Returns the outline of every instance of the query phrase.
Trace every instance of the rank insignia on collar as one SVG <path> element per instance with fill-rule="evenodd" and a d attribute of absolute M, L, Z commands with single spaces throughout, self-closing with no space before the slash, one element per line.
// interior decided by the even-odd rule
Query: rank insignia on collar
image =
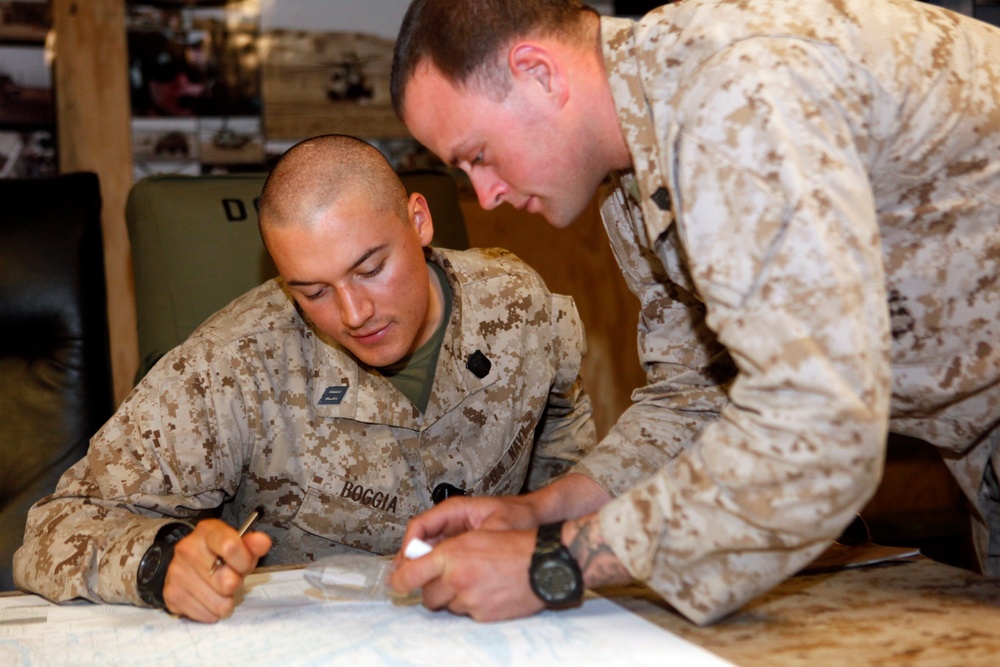
<path fill-rule="evenodd" d="M 342 401 L 348 389 L 348 385 L 341 385 L 339 386 L 330 386 L 326 387 L 318 402 L 319 405 L 339 405 Z"/>
<path fill-rule="evenodd" d="M 473 354 L 469 356 L 466 366 L 477 378 L 482 379 L 486 377 L 490 371 L 492 364 L 488 358 L 478 349 Z"/>
<path fill-rule="evenodd" d="M 661 186 L 652 194 L 651 198 L 662 211 L 669 211 L 671 208 L 670 198 L 668 190 L 665 187 Z"/>

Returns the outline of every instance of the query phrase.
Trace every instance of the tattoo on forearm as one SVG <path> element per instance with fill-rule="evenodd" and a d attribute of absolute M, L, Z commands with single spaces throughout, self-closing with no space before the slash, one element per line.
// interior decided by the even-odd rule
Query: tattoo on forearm
<path fill-rule="evenodd" d="M 594 587 L 611 583 L 620 583 L 630 580 L 631 576 L 621 564 L 611 549 L 601 538 L 599 525 L 595 519 L 585 519 L 579 525 L 579 529 L 568 548 L 581 567 L 587 587 Z"/>

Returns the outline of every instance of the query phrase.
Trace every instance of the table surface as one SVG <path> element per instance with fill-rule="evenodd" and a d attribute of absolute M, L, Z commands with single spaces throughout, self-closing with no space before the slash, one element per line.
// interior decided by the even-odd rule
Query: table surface
<path fill-rule="evenodd" d="M 1000 579 L 991 579 L 919 556 L 910 559 L 825 573 L 795 576 L 720 622 L 703 628 L 691 624 L 645 587 L 638 585 L 603 590 L 598 593 L 666 630 L 736 664 L 748 667 L 867 665 L 1000 666 Z"/>
<path fill-rule="evenodd" d="M 794 577 L 722 621 L 707 627 L 698 627 L 685 620 L 649 591 L 638 586 L 603 592 L 609 598 L 658 625 L 737 664 L 752 667 L 852 665 L 975 666 L 1000 666 L 1000 581 L 919 557 L 913 559 L 827 573 Z"/>

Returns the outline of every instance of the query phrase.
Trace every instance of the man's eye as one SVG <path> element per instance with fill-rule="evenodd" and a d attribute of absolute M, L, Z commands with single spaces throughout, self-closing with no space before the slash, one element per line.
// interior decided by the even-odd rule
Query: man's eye
<path fill-rule="evenodd" d="M 358 275 L 363 278 L 371 278 L 377 275 L 383 269 L 384 263 L 380 263 L 372 270 L 367 272 L 363 272 Z"/>
<path fill-rule="evenodd" d="M 471 160 L 470 164 L 474 166 L 483 164 L 484 159 L 482 150 Z"/>
<path fill-rule="evenodd" d="M 307 300 L 312 301 L 316 300 L 321 297 L 324 293 L 326 289 L 320 288 L 313 292 L 309 293 L 304 293 L 303 295 Z"/>

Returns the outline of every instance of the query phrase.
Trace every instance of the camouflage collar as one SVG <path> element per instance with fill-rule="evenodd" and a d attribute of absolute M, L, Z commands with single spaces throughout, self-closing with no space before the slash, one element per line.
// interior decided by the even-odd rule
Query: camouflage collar
<path fill-rule="evenodd" d="M 605 16 L 601 20 L 602 47 L 609 85 L 615 104 L 620 126 L 631 155 L 635 178 L 629 193 L 642 207 L 646 236 L 651 247 L 673 222 L 668 185 L 667 161 L 661 153 L 657 133 L 657 126 L 670 122 L 670 118 L 655 118 L 644 83 L 648 80 L 636 43 L 636 29 L 645 26 L 633 20 Z"/>
<path fill-rule="evenodd" d="M 484 340 L 477 333 L 475 327 L 463 326 L 463 313 L 476 305 L 467 303 L 462 287 L 468 279 L 462 269 L 463 253 L 431 248 L 428 258 L 444 271 L 454 292 L 454 301 L 449 325 L 442 341 L 434 383 L 426 411 L 422 414 L 380 374 L 359 364 L 355 358 L 338 345 L 323 341 L 314 336 L 313 365 L 315 372 L 310 393 L 314 398 L 314 409 L 320 417 L 343 418 L 422 431 L 463 401 L 469 395 L 497 381 L 497 370 L 493 366 L 481 378 L 468 370 L 468 361 L 477 351 L 491 359 L 494 355 Z"/>

